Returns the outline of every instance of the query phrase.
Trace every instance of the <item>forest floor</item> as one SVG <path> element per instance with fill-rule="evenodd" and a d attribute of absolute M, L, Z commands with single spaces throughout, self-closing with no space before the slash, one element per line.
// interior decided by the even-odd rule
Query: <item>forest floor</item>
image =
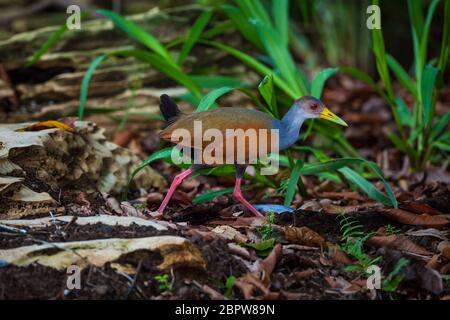
<path fill-rule="evenodd" d="M 138 192 L 129 201 L 121 202 L 119 194 L 106 195 L 99 192 L 89 192 L 79 187 L 74 191 L 69 184 L 59 197 L 59 210 L 55 212 L 30 212 L 18 222 L 7 224 L 7 218 L 0 221 L 0 251 L 4 252 L 35 245 L 34 251 L 24 254 L 17 251 L 15 263 L 0 262 L 0 299 L 216 299 L 221 298 L 244 299 L 450 299 L 450 229 L 449 225 L 450 201 L 449 173 L 441 168 L 430 167 L 426 173 L 408 174 L 406 159 L 389 145 L 382 133 L 383 128 L 392 124 L 388 111 L 380 100 L 371 96 L 366 87 L 352 85 L 352 89 L 337 90 L 343 84 L 336 81 L 325 91 L 324 100 L 351 125 L 345 136 L 362 155 L 378 162 L 394 191 L 399 203 L 399 209 L 389 209 L 350 189 L 315 177 L 302 177 L 309 196 L 294 198 L 295 212 L 277 214 L 263 219 L 254 217 L 227 195 L 217 197 L 210 202 L 197 205 L 190 203 L 195 196 L 213 188 L 233 186 L 233 177 L 199 177 L 185 181 L 178 190 L 161 220 L 154 220 L 149 213 L 156 210 L 168 188 L 154 188 L 143 194 Z M 76 249 L 95 250 L 101 256 L 100 242 L 85 244 L 88 240 L 111 239 L 115 241 L 138 238 L 169 239 L 174 242 L 186 239 L 189 244 L 178 242 L 169 248 L 157 243 L 156 249 L 119 247 L 120 254 L 105 257 L 91 256 L 81 263 L 76 257 Z M 127 130 L 109 137 L 116 143 L 143 157 L 160 147 L 156 130 L 135 132 Z M 282 203 L 283 199 L 273 189 L 260 187 L 244 191 L 251 203 Z M 117 225 L 95 222 L 88 224 L 76 222 L 98 214 L 129 217 L 136 223 Z M 80 289 L 68 289 L 67 260 L 83 266 Z M 367 289 L 367 268 L 371 265 L 379 266 L 383 276 L 382 290 Z M 162 162 L 157 162 L 151 166 L 170 182 L 178 170 Z M 362 236 L 345 241 L 343 224 L 349 221 Z M 51 187 L 41 183 L 36 191 L 54 193 Z M 61 248 L 61 243 L 77 242 L 78 248 Z M 45 223 L 32 225 L 32 220 L 48 218 Z M 141 220 L 152 221 L 155 225 L 145 225 Z M 57 218 L 61 216 L 74 216 L 71 220 Z M 343 213 L 349 220 L 343 221 Z M 60 253 L 68 251 L 67 256 Z"/>

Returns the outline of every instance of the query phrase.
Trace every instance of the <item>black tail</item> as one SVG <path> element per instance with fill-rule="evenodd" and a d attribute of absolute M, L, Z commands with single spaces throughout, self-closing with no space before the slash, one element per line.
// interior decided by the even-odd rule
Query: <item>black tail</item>
<path fill-rule="evenodd" d="M 160 110 L 165 120 L 169 122 L 174 120 L 181 113 L 177 105 L 167 94 L 164 94 L 160 96 Z"/>

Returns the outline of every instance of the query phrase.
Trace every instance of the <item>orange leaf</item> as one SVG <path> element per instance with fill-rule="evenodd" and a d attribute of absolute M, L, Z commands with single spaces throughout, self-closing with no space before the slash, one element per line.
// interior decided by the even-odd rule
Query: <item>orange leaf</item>
<path fill-rule="evenodd" d="M 286 240 L 292 243 L 302 244 L 310 246 L 321 247 L 327 247 L 327 241 L 319 234 L 312 230 L 307 227 L 303 226 L 304 227 L 287 227 L 284 229 L 285 235 Z"/>
<path fill-rule="evenodd" d="M 48 129 L 53 128 L 57 128 L 73 133 L 77 132 L 74 128 L 62 122 L 54 120 L 48 120 L 50 121 L 45 121 L 36 123 L 29 126 L 21 129 L 18 129 L 15 131 L 20 132 L 39 131 Z"/>
<path fill-rule="evenodd" d="M 449 223 L 449 221 L 447 217 L 443 215 L 415 214 L 404 210 L 398 209 L 384 209 L 383 213 L 397 221 L 404 224 L 431 227 L 438 227 L 443 226 Z"/>

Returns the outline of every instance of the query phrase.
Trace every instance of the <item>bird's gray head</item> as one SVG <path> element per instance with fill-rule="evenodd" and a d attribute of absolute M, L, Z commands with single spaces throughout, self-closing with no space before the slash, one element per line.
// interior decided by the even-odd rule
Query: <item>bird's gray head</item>
<path fill-rule="evenodd" d="M 348 126 L 343 120 L 333 113 L 326 107 L 322 101 L 314 97 L 310 96 L 304 96 L 294 102 L 294 104 L 298 109 L 300 116 L 304 118 L 304 119 L 308 119 L 319 118 L 331 121 L 344 126 Z"/>
<path fill-rule="evenodd" d="M 319 118 L 325 107 L 324 103 L 320 100 L 311 96 L 304 96 L 299 99 L 294 102 L 294 103 L 300 110 L 304 118 Z"/>

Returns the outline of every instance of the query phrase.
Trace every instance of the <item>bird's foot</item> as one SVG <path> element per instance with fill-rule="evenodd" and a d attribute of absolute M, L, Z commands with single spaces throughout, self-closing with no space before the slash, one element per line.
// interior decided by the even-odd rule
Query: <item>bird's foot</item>
<path fill-rule="evenodd" d="M 155 219 L 162 219 L 163 215 L 163 212 L 158 210 L 159 211 L 152 211 L 146 210 L 145 214 L 146 213 L 149 216 Z"/>
<path fill-rule="evenodd" d="M 236 192 L 236 189 L 234 193 L 233 192 L 233 197 L 242 204 L 251 212 L 256 216 L 259 217 L 264 217 L 264 215 L 262 214 L 247 201 L 243 196 L 241 192 Z"/>

